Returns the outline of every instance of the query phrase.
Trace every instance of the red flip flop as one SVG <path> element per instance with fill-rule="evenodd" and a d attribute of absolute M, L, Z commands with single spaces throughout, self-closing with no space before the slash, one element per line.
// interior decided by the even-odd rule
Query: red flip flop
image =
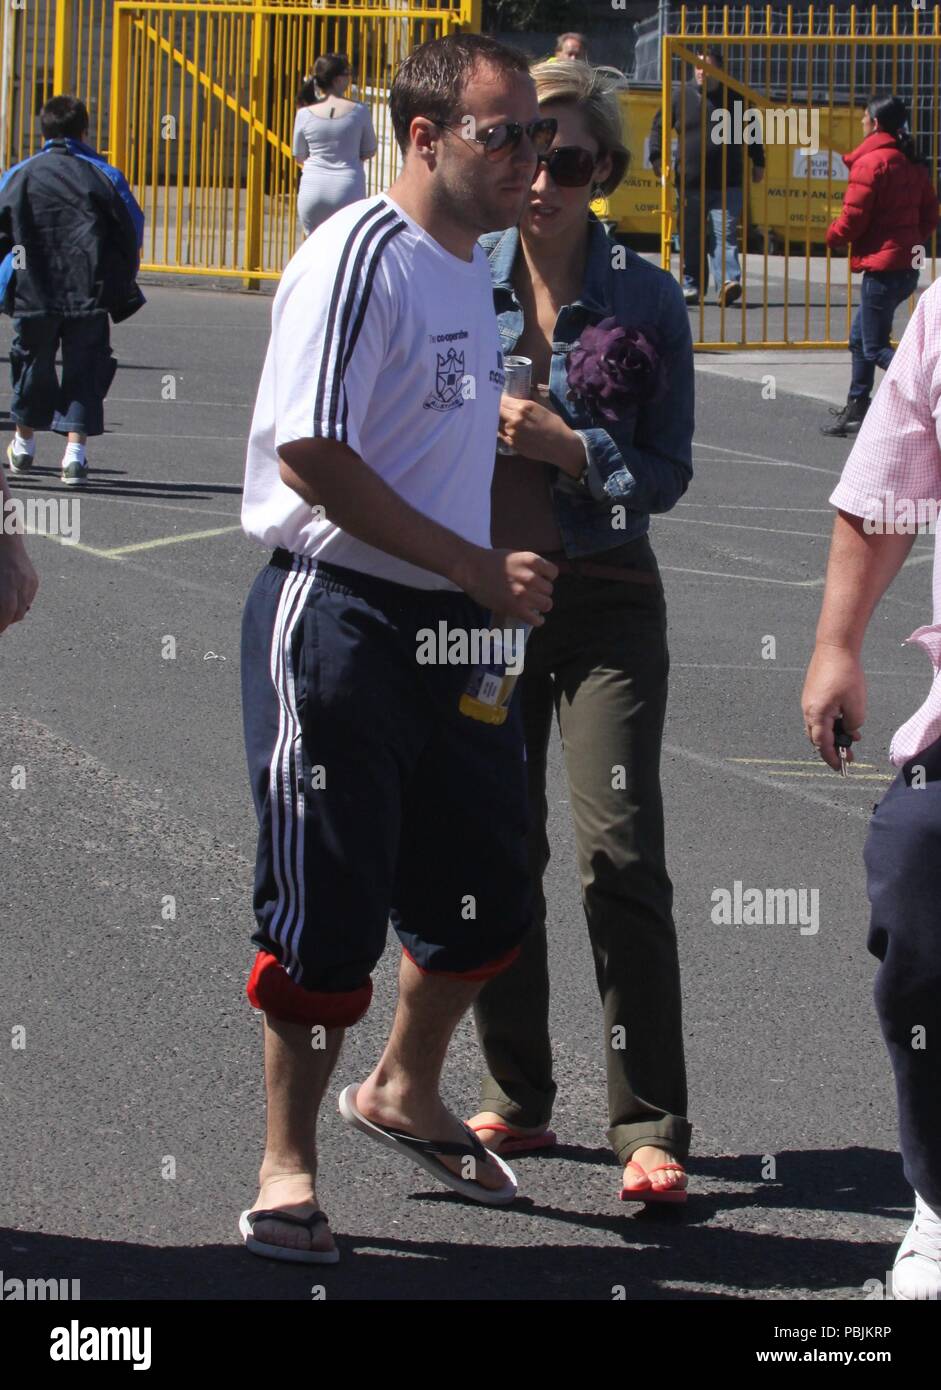
<path fill-rule="evenodd" d="M 500 1147 L 499 1154 L 521 1154 L 541 1151 L 555 1147 L 557 1140 L 556 1134 L 550 1130 L 534 1135 L 521 1134 L 507 1125 L 493 1122 L 485 1123 L 475 1126 L 468 1126 L 476 1133 L 485 1130 L 510 1136 Z"/>
<path fill-rule="evenodd" d="M 627 1166 L 639 1179 L 623 1186 L 619 1195 L 620 1201 L 636 1201 L 644 1203 L 666 1202 L 671 1203 L 686 1203 L 688 1195 L 686 1188 L 687 1176 L 682 1164 L 677 1162 L 658 1165 L 647 1172 L 638 1163 L 629 1162 Z M 679 1171 L 683 1176 L 683 1187 L 657 1188 L 650 1181 L 650 1174 L 664 1170 Z"/>

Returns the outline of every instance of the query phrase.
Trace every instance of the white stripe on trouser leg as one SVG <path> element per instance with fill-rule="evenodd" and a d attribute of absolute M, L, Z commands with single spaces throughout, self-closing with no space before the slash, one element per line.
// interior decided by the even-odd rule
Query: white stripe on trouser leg
<path fill-rule="evenodd" d="M 303 781 L 302 726 L 297 707 L 292 651 L 292 632 L 304 610 L 317 568 L 315 561 L 308 559 L 303 562 L 307 567 L 307 576 L 299 603 L 283 648 L 285 667 L 285 688 L 292 721 L 290 748 L 285 749 L 285 769 L 286 781 L 294 793 L 295 824 L 294 874 L 288 878 L 293 884 L 295 892 L 295 911 L 286 918 L 281 940 L 287 947 L 287 970 L 296 983 L 301 983 L 302 967 L 298 952 L 301 933 L 305 918 L 306 901 L 304 863 L 305 805 L 306 793 Z M 290 837 L 284 841 L 286 857 L 290 850 Z"/>
<path fill-rule="evenodd" d="M 269 799 L 271 810 L 271 851 L 277 898 L 269 932 L 287 954 L 282 964 L 292 979 L 299 973 L 300 963 L 293 951 L 291 925 L 303 921 L 303 793 L 299 792 L 292 768 L 301 737 L 291 657 L 293 634 L 305 606 L 313 575 L 308 559 L 295 558 L 295 567 L 285 580 L 280 597 L 272 641 L 270 675 L 279 700 L 279 725 L 269 772 Z M 297 846 L 293 857 L 290 851 L 291 835 L 297 834 Z"/>

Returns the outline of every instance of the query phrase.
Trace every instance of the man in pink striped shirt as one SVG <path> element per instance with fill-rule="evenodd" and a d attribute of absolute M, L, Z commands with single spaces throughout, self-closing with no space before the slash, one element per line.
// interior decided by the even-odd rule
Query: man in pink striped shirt
<path fill-rule="evenodd" d="M 929 652 L 935 675 L 927 700 L 894 735 L 889 756 L 900 772 L 873 816 L 865 851 L 872 914 L 867 948 L 881 961 L 875 984 L 876 1005 L 896 1079 L 903 1169 L 916 1194 L 915 1218 L 898 1251 L 892 1281 L 896 1299 L 941 1298 L 941 847 L 941 545 L 941 534 L 936 530 L 932 624 L 918 628 L 908 639 Z M 860 654 L 869 617 L 910 552 L 919 521 L 937 521 L 941 496 L 941 285 L 939 279 L 921 298 L 829 501 L 837 506 L 821 615 L 802 699 L 807 732 L 824 761 L 835 770 L 841 765 L 832 727 L 838 715 L 856 740 L 865 716 L 866 690 Z"/>

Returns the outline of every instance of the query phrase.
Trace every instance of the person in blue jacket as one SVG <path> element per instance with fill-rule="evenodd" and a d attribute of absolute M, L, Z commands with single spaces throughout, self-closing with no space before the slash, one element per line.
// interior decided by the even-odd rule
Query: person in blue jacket
<path fill-rule="evenodd" d="M 50 430 L 68 437 L 60 475 L 67 486 L 81 485 L 87 479 L 86 438 L 104 433 L 103 403 L 118 364 L 111 353 L 109 317 L 118 323 L 140 309 L 145 300 L 137 284 L 144 217 L 123 175 L 85 142 L 90 119 L 85 104 L 70 95 L 51 97 L 39 114 L 44 143 L 40 152 L 8 170 L 0 181 L 0 290 L 3 310 L 13 316 L 15 334 L 10 352 L 13 395 L 10 413 L 17 431 L 6 452 L 12 474 L 30 473 L 35 459 L 35 430 Z M 56 375 L 56 352 L 62 353 L 61 381 Z"/>

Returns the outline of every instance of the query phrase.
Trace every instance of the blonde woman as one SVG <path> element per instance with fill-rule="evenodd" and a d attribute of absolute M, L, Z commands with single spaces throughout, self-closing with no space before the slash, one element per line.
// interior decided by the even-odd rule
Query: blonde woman
<path fill-rule="evenodd" d="M 481 238 L 490 262 L 502 351 L 532 358 L 534 389 L 531 400 L 502 399 L 500 438 L 514 453 L 497 456 L 492 495 L 492 544 L 534 550 L 559 566 L 551 613 L 530 638 L 519 690 L 526 735 L 531 823 L 530 854 L 535 893 L 532 927 L 517 963 L 484 987 L 475 1009 L 488 1071 L 482 1086 L 482 1110 L 470 1123 L 487 1147 L 505 1154 L 549 1147 L 556 1141 L 549 1127 L 555 1091 L 548 1023 L 549 990 L 543 874 L 548 864 L 546 758 L 553 713 L 561 731 L 584 906 L 603 1010 L 611 1145 L 623 1169 L 622 1200 L 683 1202 L 687 1196 L 683 1161 L 689 1146 L 679 972 L 670 880 L 665 865 L 659 764 L 668 672 L 664 594 L 648 533 L 650 514 L 672 509 L 690 483 L 693 422 L 693 362 L 688 316 L 679 287 L 669 275 L 612 242 L 588 206 L 598 192 L 611 193 L 628 167 L 617 96 L 604 74 L 582 62 L 541 63 L 532 68 L 542 114 L 559 122 L 553 145 L 541 158 L 520 226 Z"/>

